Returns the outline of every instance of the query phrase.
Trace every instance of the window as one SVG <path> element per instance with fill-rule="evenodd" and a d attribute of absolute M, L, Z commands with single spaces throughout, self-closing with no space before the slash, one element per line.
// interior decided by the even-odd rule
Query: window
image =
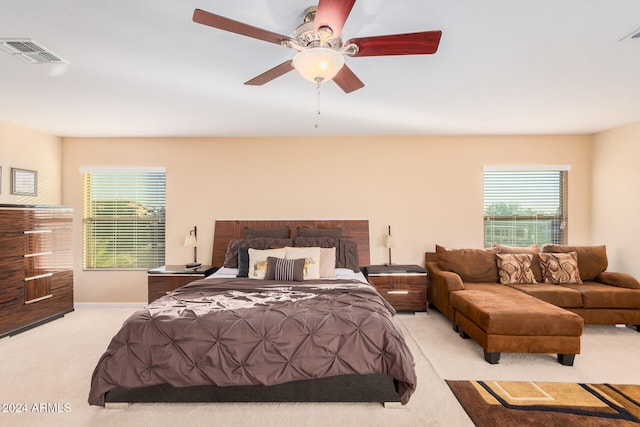
<path fill-rule="evenodd" d="M 491 247 L 493 242 L 514 246 L 528 246 L 534 244 L 567 244 L 567 182 L 569 166 L 553 167 L 504 168 L 494 167 L 485 167 L 484 174 L 484 247 Z"/>
<path fill-rule="evenodd" d="M 141 169 L 81 169 L 83 188 L 83 270 L 98 270 L 147 269 L 164 265 L 165 251 L 165 168 Z"/>

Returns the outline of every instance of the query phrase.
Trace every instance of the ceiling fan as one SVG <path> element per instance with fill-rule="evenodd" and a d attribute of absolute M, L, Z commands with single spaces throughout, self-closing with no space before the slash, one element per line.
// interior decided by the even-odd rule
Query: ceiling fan
<path fill-rule="evenodd" d="M 318 5 L 307 8 L 304 13 L 304 21 L 295 31 L 293 38 L 259 28 L 196 8 L 193 15 L 193 21 L 200 24 L 292 48 L 298 51 L 294 58 L 274 67 L 246 82 L 245 85 L 262 85 L 295 69 L 305 78 L 319 84 L 324 81 L 333 80 L 346 94 L 361 88 L 365 85 L 344 62 L 344 56 L 356 57 L 373 56 L 408 55 L 432 54 L 437 51 L 442 31 L 430 31 L 356 38 L 343 42 L 341 36 L 342 30 L 356 0 L 319 0 Z"/>

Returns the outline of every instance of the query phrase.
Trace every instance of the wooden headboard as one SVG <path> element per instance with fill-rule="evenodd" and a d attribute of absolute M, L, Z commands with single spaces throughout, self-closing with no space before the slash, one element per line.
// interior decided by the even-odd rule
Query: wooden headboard
<path fill-rule="evenodd" d="M 291 234 L 290 238 L 295 239 L 296 235 L 297 227 L 324 228 L 340 228 L 344 231 L 342 237 L 356 241 L 359 253 L 359 265 L 366 266 L 370 264 L 369 229 L 368 220 L 216 220 L 213 239 L 213 246 L 212 261 L 211 265 L 216 266 L 223 266 L 227 248 L 230 239 L 244 239 L 244 230 L 246 227 L 253 228 L 276 228 L 286 226 L 290 228 Z"/>

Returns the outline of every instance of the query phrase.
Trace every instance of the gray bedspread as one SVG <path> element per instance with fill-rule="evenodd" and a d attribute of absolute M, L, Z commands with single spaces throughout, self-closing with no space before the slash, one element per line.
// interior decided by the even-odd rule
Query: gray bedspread
<path fill-rule="evenodd" d="M 114 337 L 93 372 L 89 397 L 89 404 L 104 406 L 105 394 L 114 387 L 135 388 L 160 384 L 182 387 L 198 385 L 273 385 L 292 381 L 351 374 L 385 373 L 397 380 L 401 402 L 406 405 L 416 386 L 414 361 L 401 332 L 393 321 L 394 309 L 370 286 L 354 280 L 312 280 L 301 282 L 287 282 L 234 278 L 201 279 L 180 288 L 133 314 Z"/>

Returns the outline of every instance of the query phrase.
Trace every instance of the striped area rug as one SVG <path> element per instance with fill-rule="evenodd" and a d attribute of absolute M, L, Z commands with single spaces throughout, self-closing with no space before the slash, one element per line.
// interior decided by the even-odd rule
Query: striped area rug
<path fill-rule="evenodd" d="M 628 426 L 640 426 L 640 385 L 589 384 L 548 382 L 471 381 L 447 381 L 447 383 L 462 406 L 476 425 L 481 427 L 508 426 Z"/>

